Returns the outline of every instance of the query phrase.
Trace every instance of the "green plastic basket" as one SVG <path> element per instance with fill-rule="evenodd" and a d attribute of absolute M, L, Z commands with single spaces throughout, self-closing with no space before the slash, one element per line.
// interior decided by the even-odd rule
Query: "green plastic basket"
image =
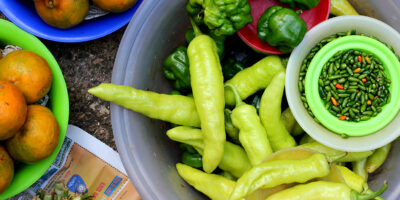
<path fill-rule="evenodd" d="M 306 98 L 312 112 L 322 125 L 334 132 L 340 134 L 344 134 L 350 136 L 363 136 L 377 132 L 391 122 L 398 113 L 400 109 L 400 64 L 395 54 L 384 44 L 374 39 L 364 36 L 354 35 L 340 38 L 333 41 L 324 46 L 315 56 L 311 62 L 306 75 L 305 84 L 305 88 Z M 324 64 L 339 51 L 345 51 L 351 49 L 358 50 L 372 54 L 381 61 L 385 69 L 385 73 L 391 81 L 391 84 L 389 88 L 391 99 L 389 103 L 382 107 L 382 111 L 375 116 L 368 120 L 357 122 L 343 121 L 332 115 L 325 107 L 324 102 L 320 96 L 318 90 L 318 81 Z"/>

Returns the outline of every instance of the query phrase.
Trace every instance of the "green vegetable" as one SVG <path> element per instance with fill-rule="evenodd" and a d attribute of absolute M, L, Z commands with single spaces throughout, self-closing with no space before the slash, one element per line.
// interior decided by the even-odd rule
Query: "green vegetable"
<path fill-rule="evenodd" d="M 268 139 L 266 131 L 263 126 L 255 108 L 253 106 L 243 103 L 235 89 L 232 85 L 227 84 L 226 87 L 229 87 L 234 92 L 236 99 L 236 106 L 231 115 L 232 121 L 234 126 L 240 130 L 239 135 L 239 139 L 241 144 L 244 148 L 252 165 L 254 166 L 260 163 L 267 157 L 272 154 L 272 150 Z"/>
<path fill-rule="evenodd" d="M 247 0 L 189 0 L 188 4 L 186 5 L 186 9 L 189 14 L 194 20 L 196 24 L 204 23 L 207 27 L 217 35 L 232 35 L 247 24 L 253 21 L 251 14 L 251 8 Z"/>
<path fill-rule="evenodd" d="M 236 62 L 234 58 L 228 58 L 225 63 L 223 63 L 222 67 L 222 71 L 224 76 L 224 80 L 228 80 L 235 76 L 237 73 L 245 69 L 245 67 L 241 62 L 237 61 Z"/>
<path fill-rule="evenodd" d="M 308 10 L 312 8 L 317 6 L 319 2 L 319 0 L 279 0 L 281 3 L 288 4 L 290 8 L 293 8 L 298 7 L 300 9 L 304 9 Z"/>
<path fill-rule="evenodd" d="M 187 54 L 187 48 L 183 46 L 178 46 L 164 61 L 163 66 L 163 70 L 162 70 L 165 77 L 170 81 L 171 81 L 175 89 L 179 91 L 187 92 L 191 90 L 190 77 L 189 66 L 189 62 Z"/>
<path fill-rule="evenodd" d="M 338 51 L 323 67 L 318 84 L 320 96 L 324 102 L 328 111 L 340 120 L 345 120 L 357 122 L 367 120 L 376 115 L 383 109 L 380 108 L 390 101 L 390 94 L 389 89 L 390 85 L 390 81 L 384 71 L 384 67 L 374 55 L 355 50 Z"/>
<path fill-rule="evenodd" d="M 368 157 L 366 165 L 366 169 L 368 173 L 372 173 L 376 170 L 383 164 L 387 157 L 390 151 L 391 147 L 391 143 L 388 144 L 380 148 L 376 149 L 374 153 L 369 157 Z"/>
<path fill-rule="evenodd" d="M 229 109 L 225 109 L 225 113 L 224 111 L 225 117 L 225 129 L 227 134 L 233 143 L 240 144 L 239 137 L 239 129 L 234 126 L 232 122 L 231 115 L 231 111 Z"/>
<path fill-rule="evenodd" d="M 281 103 L 284 90 L 285 82 L 285 72 L 283 71 L 277 74 L 272 80 L 268 87 L 265 90 L 260 103 L 260 117 L 263 124 L 267 132 L 270 143 L 274 152 L 283 149 L 296 146 L 296 142 L 286 129 L 284 124 L 281 119 Z"/>
<path fill-rule="evenodd" d="M 116 104 L 147 116 L 151 118 L 158 119 L 176 124 L 196 127 L 200 127 L 200 120 L 193 98 L 180 95 L 159 94 L 154 92 L 141 90 L 128 86 L 111 84 L 109 83 L 103 83 L 88 90 L 89 93 L 107 101 L 110 101 Z"/>
<path fill-rule="evenodd" d="M 360 176 L 365 180 L 363 181 L 367 181 L 368 179 L 368 171 L 367 173 L 366 168 L 367 158 L 362 159 L 357 161 L 352 162 L 352 168 L 353 172 L 354 172 Z"/>
<path fill-rule="evenodd" d="M 302 147 L 317 151 L 326 155 L 329 157 L 336 157 L 341 156 L 339 159 L 335 160 L 337 162 L 353 162 L 362 160 L 366 158 L 371 155 L 372 155 L 373 151 L 357 152 L 346 152 L 330 148 L 315 141 L 313 142 L 306 143 L 298 146 Z M 342 155 L 345 153 L 347 154 L 343 157 Z"/>
<path fill-rule="evenodd" d="M 229 172 L 236 177 L 240 177 L 245 172 L 251 168 L 250 162 L 245 151 L 241 146 L 228 142 L 226 142 L 224 148 L 224 154 L 222 159 L 219 164 L 219 168 Z M 203 139 L 204 137 L 202 131 L 199 129 L 188 127 L 182 126 L 180 127 L 176 127 L 171 129 L 167 131 L 167 136 L 172 140 L 183 143 L 188 144 L 192 146 L 202 155 L 204 151 L 204 143 Z"/>
<path fill-rule="evenodd" d="M 281 117 L 282 122 L 284 125 L 286 129 L 289 133 L 293 131 L 292 130 L 295 124 L 297 123 L 289 107 L 287 108 L 282 112 Z"/>
<path fill-rule="evenodd" d="M 92 199 L 93 195 L 89 193 L 80 194 L 76 193 L 70 195 L 69 189 L 65 187 L 64 183 L 60 182 L 58 184 L 57 182 L 49 195 L 49 193 L 45 193 L 40 187 L 36 192 L 36 196 L 31 200 L 77 200 L 81 200 Z"/>
<path fill-rule="evenodd" d="M 268 43 L 272 46 L 277 46 L 281 52 L 291 52 L 302 40 L 307 30 L 307 26 L 303 19 L 299 17 L 297 13 L 290 9 L 279 6 L 272 6 L 267 9 L 262 15 L 259 19 L 257 26 L 257 34 L 260 39 Z"/>
<path fill-rule="evenodd" d="M 201 192 L 207 196 L 211 199 L 216 200 L 224 200 L 228 199 L 235 185 L 235 182 L 222 176 L 214 174 L 208 174 L 203 172 L 199 170 L 183 164 L 179 163 L 175 165 L 179 174 L 185 181 L 196 189 Z"/>
<path fill-rule="evenodd" d="M 257 113 L 259 113 L 260 103 L 260 102 L 262 95 L 262 91 L 260 91 L 256 93 L 246 99 L 245 98 L 245 102 L 255 107 L 257 111 Z"/>
<path fill-rule="evenodd" d="M 366 184 L 366 182 L 363 178 L 346 167 L 337 165 L 336 167 L 338 168 L 341 173 L 343 178 L 345 182 L 349 187 L 357 192 L 361 193 L 363 190 L 364 184 Z"/>
<path fill-rule="evenodd" d="M 283 67 L 279 57 L 277 56 L 268 56 L 258 61 L 258 62 L 253 65 L 239 72 L 231 79 L 225 82 L 235 87 L 240 96 L 242 100 L 257 92 L 258 90 L 265 89 L 270 83 L 273 77 L 279 72 L 284 71 L 284 67 Z M 235 103 L 235 99 L 234 95 L 232 91 L 226 88 L 225 91 L 225 103 L 229 106 L 233 106 Z"/>
<path fill-rule="evenodd" d="M 227 171 L 223 171 L 218 174 L 230 180 L 235 181 L 238 179 L 229 172 Z"/>
<path fill-rule="evenodd" d="M 302 135 L 304 132 L 305 134 L 305 132 L 300 125 L 296 122 L 294 126 L 293 127 L 291 134 L 291 135 L 296 136 Z"/>
<path fill-rule="evenodd" d="M 224 45 L 226 37 L 224 36 L 218 36 L 213 33 L 214 32 L 210 32 L 206 34 L 208 35 L 212 38 L 213 38 L 216 44 L 217 48 L 218 55 L 221 61 L 224 57 L 225 53 L 225 45 Z M 185 36 L 186 42 L 189 43 L 195 38 L 195 34 L 193 29 L 189 29 L 186 33 Z"/>
<path fill-rule="evenodd" d="M 267 198 L 266 200 L 301 200 L 299 199 L 316 200 L 320 199 L 327 200 L 369 200 L 374 198 L 378 196 L 384 192 L 387 188 L 386 183 L 378 192 L 371 194 L 361 194 L 353 190 L 345 184 L 341 183 L 330 182 L 322 181 L 318 181 L 305 184 L 301 184 L 285 190 L 276 193 Z"/>
<path fill-rule="evenodd" d="M 221 66 L 214 40 L 210 37 L 201 33 L 197 26 L 192 22 L 192 23 L 196 36 L 190 43 L 188 47 L 188 58 L 189 56 L 191 83 L 195 104 L 201 123 L 201 128 L 204 135 L 204 144 L 205 146 L 203 156 L 203 170 L 210 174 L 218 165 L 222 158 L 224 153 L 224 145 L 226 140 L 224 114 L 224 109 L 225 105 L 224 98 L 224 84 Z"/>
<path fill-rule="evenodd" d="M 183 163 L 189 166 L 196 168 L 201 168 L 202 166 L 202 156 L 198 153 L 190 153 L 186 151 L 182 153 L 182 163 Z"/>
<path fill-rule="evenodd" d="M 277 160 L 264 162 L 254 167 L 248 171 L 241 177 L 237 181 L 236 185 L 229 199 L 232 200 L 237 200 L 242 199 L 256 190 L 260 188 L 271 188 L 282 184 L 291 183 L 303 183 L 314 178 L 327 176 L 330 172 L 330 167 L 328 162 L 323 154 L 319 154 L 317 153 L 305 159 L 291 160 Z"/>
<path fill-rule="evenodd" d="M 304 135 L 300 140 L 299 144 L 301 145 L 306 143 L 310 143 L 315 141 L 312 137 L 307 134 L 304 134 Z"/>

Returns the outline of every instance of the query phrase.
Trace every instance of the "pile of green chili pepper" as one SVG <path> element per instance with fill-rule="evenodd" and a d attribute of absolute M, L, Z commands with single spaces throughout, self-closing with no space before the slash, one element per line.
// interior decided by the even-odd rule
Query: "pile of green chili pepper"
<path fill-rule="evenodd" d="M 345 152 L 327 147 L 315 141 L 303 131 L 286 105 L 283 95 L 285 83 L 285 69 L 279 56 L 266 56 L 252 62 L 231 55 L 230 50 L 223 45 L 234 36 L 226 37 L 220 45 L 227 52 L 223 61 L 216 37 L 201 33 L 198 27 L 193 23 L 193 28 L 187 35 L 189 45 L 176 48 L 164 63 L 164 74 L 171 82 L 176 90 L 166 95 L 125 86 L 104 83 L 89 90 L 89 93 L 152 118 L 170 122 L 174 126 L 165 133 L 171 140 L 179 142 L 182 150 L 182 163 L 176 163 L 177 172 L 186 182 L 211 199 L 219 200 L 260 199 L 264 200 L 301 199 L 331 199 L 340 200 L 383 199 L 377 196 L 383 193 L 387 186 L 374 193 L 367 186 L 368 174 L 377 170 L 384 162 L 390 151 L 390 144 L 373 151 L 359 152 Z M 381 86 L 378 79 L 375 88 L 371 79 L 368 85 L 359 78 L 366 70 L 383 78 L 379 61 L 368 55 L 364 55 L 360 52 L 362 62 L 358 62 L 358 52 L 342 52 L 348 59 L 331 60 L 321 78 L 323 85 L 321 98 L 328 99 L 337 95 L 347 100 L 349 105 L 352 93 L 343 97 L 340 92 L 333 93 L 331 86 L 338 83 L 347 86 L 346 91 L 355 89 L 365 93 L 364 100 L 368 106 L 369 94 L 379 96 L 375 100 L 379 99 L 381 94 L 387 94 L 382 86 L 389 83 L 386 78 Z M 338 37 L 355 33 L 355 32 L 337 34 L 322 41 L 313 49 L 304 62 L 300 76 L 299 89 L 304 99 L 303 81 L 309 63 L 314 55 L 322 46 Z M 211 6 L 214 1 L 189 1 L 190 10 L 200 5 Z M 372 103 L 362 111 L 362 104 L 357 107 L 360 113 L 373 110 Z M 353 64 L 360 69 L 358 77 L 353 75 L 355 70 L 347 64 Z M 336 67 L 336 62 L 340 66 L 330 74 L 330 65 Z M 340 77 L 330 79 L 338 70 Z M 349 120 L 358 119 L 349 113 Z M 376 110 L 382 101 L 375 104 Z M 351 77 L 362 81 L 351 81 Z M 325 90 L 326 85 L 332 90 Z"/>
<path fill-rule="evenodd" d="M 350 50 L 345 52 L 339 51 L 323 67 L 319 81 L 319 91 L 321 98 L 325 101 L 326 109 L 341 120 L 355 121 L 366 120 L 378 114 L 382 109 L 381 107 L 390 101 L 390 93 L 389 91 L 390 81 L 385 74 L 383 66 L 379 60 L 371 54 L 367 54 L 356 50 Z"/>

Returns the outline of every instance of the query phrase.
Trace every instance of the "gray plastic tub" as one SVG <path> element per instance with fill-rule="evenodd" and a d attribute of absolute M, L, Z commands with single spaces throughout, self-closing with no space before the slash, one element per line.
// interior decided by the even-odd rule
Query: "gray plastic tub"
<path fill-rule="evenodd" d="M 175 165 L 179 160 L 179 152 L 178 145 L 167 138 L 165 134 L 167 128 L 166 124 L 160 121 L 151 119 L 111 103 L 111 114 L 113 130 L 119 153 L 130 178 L 143 199 L 165 200 L 186 199 L 206 199 L 206 197 L 194 190 L 181 179 L 176 172 Z M 136 88 L 154 91 L 163 93 L 167 93 L 171 90 L 171 86 L 163 76 L 161 71 L 163 59 L 177 46 L 184 43 L 184 34 L 189 26 L 189 19 L 185 11 L 186 0 L 146 0 L 142 4 L 127 28 L 119 48 L 113 72 L 112 83 L 132 86 Z M 400 200 L 400 179 L 398 163 L 400 163 L 400 156 L 396 154 L 400 151 L 400 144 L 396 143 L 391 151 L 389 160 L 385 164 L 378 172 L 370 177 L 370 186 L 375 190 L 382 184 L 383 180 L 389 180 L 389 189 L 383 196 L 390 200 Z M 383 5 L 383 0 L 378 2 Z"/>

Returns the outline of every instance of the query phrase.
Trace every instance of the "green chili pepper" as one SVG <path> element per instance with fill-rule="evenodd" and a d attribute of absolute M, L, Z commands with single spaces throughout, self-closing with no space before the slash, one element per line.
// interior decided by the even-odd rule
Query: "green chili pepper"
<path fill-rule="evenodd" d="M 187 48 L 183 46 L 179 46 L 164 60 L 163 67 L 163 73 L 166 78 L 173 83 L 174 88 L 179 91 L 182 91 L 187 92 L 191 90 L 190 77 L 189 66 L 189 62 L 187 54 Z"/>
<path fill-rule="evenodd" d="M 319 1 L 320 0 L 279 0 L 281 3 L 288 4 L 290 8 L 294 9 L 292 8 L 298 7 L 300 9 L 304 9 L 308 10 L 318 5 Z"/>
<path fill-rule="evenodd" d="M 251 168 L 250 162 L 244 149 L 238 145 L 228 142 L 226 142 L 224 148 L 224 154 L 219 166 L 220 169 L 227 171 L 231 173 L 236 177 L 240 177 L 245 172 Z M 203 134 L 201 130 L 189 127 L 182 126 L 180 127 L 176 127 L 171 129 L 167 131 L 167 135 L 170 139 L 178 142 L 185 143 L 191 145 L 202 155 L 204 151 L 204 147 Z"/>
<path fill-rule="evenodd" d="M 243 198 L 260 188 L 271 188 L 283 184 L 296 182 L 303 183 L 314 178 L 327 176 L 330 172 L 330 167 L 324 155 L 317 153 L 305 159 L 293 160 L 277 160 L 265 162 L 255 166 L 238 179 L 235 187 L 229 199 L 232 200 L 238 200 Z"/>
<path fill-rule="evenodd" d="M 387 157 L 390 151 L 391 147 L 391 143 L 388 144 L 380 148 L 376 149 L 374 153 L 369 157 L 368 157 L 366 165 L 366 169 L 368 173 L 372 173 L 376 170 L 383 164 Z"/>
<path fill-rule="evenodd" d="M 217 35 L 232 35 L 247 24 L 253 21 L 251 14 L 251 8 L 247 0 L 189 0 L 187 6 L 186 4 L 186 9 L 189 14 L 194 20 L 196 24 L 200 24 L 204 23 L 211 30 Z"/>
<path fill-rule="evenodd" d="M 347 185 L 353 190 L 360 193 L 363 191 L 363 188 L 366 183 L 366 182 L 363 178 L 346 167 L 337 165 L 335 166 L 338 168 L 342 175 Z"/>
<path fill-rule="evenodd" d="M 285 80 L 285 72 L 283 71 L 277 74 L 273 79 L 270 84 L 265 90 L 261 99 L 260 106 L 260 117 L 263 124 L 268 135 L 268 138 L 272 147 L 273 151 L 277 151 L 285 148 L 292 147 L 296 146 L 296 142 L 286 129 L 285 126 L 281 120 L 281 103 L 284 90 Z"/>
<path fill-rule="evenodd" d="M 196 168 L 201 168 L 202 166 L 202 158 L 200 154 L 196 152 L 197 153 L 190 153 L 186 151 L 182 153 L 182 163 L 183 163 L 189 166 Z"/>
<path fill-rule="evenodd" d="M 238 179 L 229 172 L 227 171 L 223 171 L 218 174 L 230 180 L 235 181 Z"/>
<path fill-rule="evenodd" d="M 366 168 L 367 158 L 364 158 L 364 159 L 352 162 L 352 168 L 353 172 L 354 172 L 360 176 L 366 181 L 368 180 L 368 171 L 367 173 Z"/>
<path fill-rule="evenodd" d="M 245 67 L 241 62 L 237 61 L 236 62 L 234 58 L 228 58 L 226 62 L 222 64 L 222 69 L 224 77 L 224 80 L 228 80 L 235 76 L 237 73 L 245 69 Z"/>
<path fill-rule="evenodd" d="M 305 132 L 300 125 L 296 122 L 292 130 L 291 135 L 294 136 L 298 136 L 304 134 Z"/>
<path fill-rule="evenodd" d="M 216 200 L 224 200 L 228 199 L 232 191 L 235 186 L 235 182 L 222 176 L 214 174 L 208 174 L 203 172 L 199 170 L 183 164 L 179 163 L 175 165 L 179 174 L 185 181 L 196 189 L 201 192 L 207 196 L 211 199 Z"/>
<path fill-rule="evenodd" d="M 108 83 L 102 83 L 96 87 L 89 89 L 88 92 L 104 100 L 112 102 L 134 111 L 155 119 L 158 119 L 176 124 L 189 126 L 200 127 L 200 120 L 193 98 L 180 95 L 175 95 L 159 94 L 154 92 L 141 90 L 122 85 L 116 85 Z"/>
<path fill-rule="evenodd" d="M 225 113 L 224 111 L 225 117 L 225 130 L 227 134 L 233 143 L 240 144 L 239 137 L 239 129 L 234 126 L 232 122 L 231 115 L 232 112 L 228 109 L 225 109 Z"/>
<path fill-rule="evenodd" d="M 268 140 L 267 134 L 261 122 L 256 109 L 252 106 L 244 103 L 240 98 L 236 90 L 232 85 L 226 84 L 226 87 L 231 88 L 236 98 L 236 106 L 232 113 L 231 118 L 234 126 L 239 129 L 239 139 L 241 144 L 244 148 L 247 154 L 251 164 L 254 166 L 260 163 L 267 157 L 272 154 L 272 150 Z"/>
<path fill-rule="evenodd" d="M 332 182 L 319 181 L 309 183 L 297 185 L 291 188 L 285 189 L 270 196 L 265 200 L 301 200 L 305 199 L 310 200 L 316 200 L 320 199 L 327 200 L 369 200 L 374 198 L 378 196 L 384 192 L 387 188 L 386 183 L 378 192 L 371 194 L 361 194 L 353 190 L 345 184 Z"/>
<path fill-rule="evenodd" d="M 304 135 L 300 140 L 299 144 L 301 145 L 306 143 L 310 143 L 315 141 L 312 137 L 307 134 L 304 134 Z"/>
<path fill-rule="evenodd" d="M 194 24 L 193 20 L 191 20 L 196 36 L 190 43 L 188 47 L 188 53 L 190 68 L 191 84 L 196 108 L 200 118 L 202 131 L 204 135 L 204 140 L 203 169 L 208 173 L 210 173 L 217 167 L 223 156 L 224 146 L 226 139 L 225 132 L 224 109 L 225 105 L 224 100 L 224 82 L 220 63 L 215 42 L 212 38 L 201 33 L 197 26 Z"/>
<path fill-rule="evenodd" d="M 266 88 L 270 83 L 273 77 L 278 73 L 284 70 L 280 58 L 277 56 L 267 56 L 259 61 L 253 65 L 239 72 L 231 79 L 225 82 L 234 86 L 239 94 L 242 100 L 257 92 L 259 90 Z M 233 93 L 230 89 L 225 89 L 225 103 L 230 106 L 233 106 L 235 103 L 235 98 Z"/>
<path fill-rule="evenodd" d="M 295 47 L 302 41 L 307 30 L 307 26 L 303 19 L 299 17 L 297 13 L 291 9 L 280 7 L 282 6 L 270 6 L 261 16 L 257 24 L 257 34 L 260 39 L 268 43 L 272 46 L 277 46 L 281 52 L 290 52 Z"/>
<path fill-rule="evenodd" d="M 341 155 L 345 152 L 328 147 L 315 141 L 315 142 L 306 143 L 299 146 L 301 147 L 308 148 L 324 154 L 328 156 L 329 157 L 337 157 Z M 363 152 L 347 152 L 347 155 L 336 160 L 334 161 L 339 162 L 353 162 L 362 160 L 366 158 L 371 155 L 374 151 L 365 151 Z"/>
<path fill-rule="evenodd" d="M 296 123 L 296 119 L 294 117 L 289 107 L 287 108 L 283 111 L 281 115 L 281 119 L 286 129 L 289 133 L 291 132 L 293 128 Z"/>
<path fill-rule="evenodd" d="M 217 47 L 218 57 L 219 55 L 220 60 L 222 60 L 225 54 L 225 45 L 224 45 L 226 37 L 224 36 L 218 36 L 216 35 L 212 32 L 208 32 L 207 35 L 208 35 L 214 40 Z M 195 38 L 195 33 L 193 29 L 189 29 L 186 33 L 185 36 L 186 42 L 189 43 Z"/>

